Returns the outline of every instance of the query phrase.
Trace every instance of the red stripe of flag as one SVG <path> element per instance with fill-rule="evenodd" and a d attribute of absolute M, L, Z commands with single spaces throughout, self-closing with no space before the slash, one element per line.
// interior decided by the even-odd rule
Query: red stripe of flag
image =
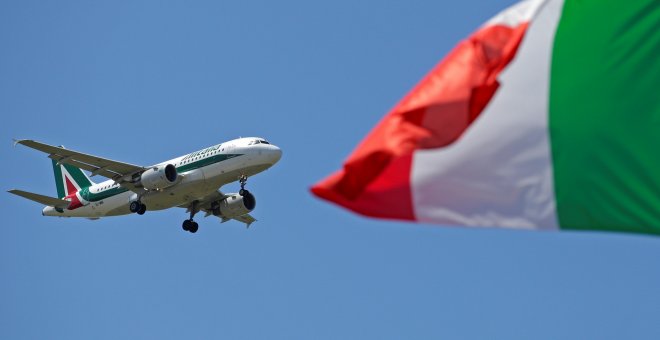
<path fill-rule="evenodd" d="M 499 86 L 497 77 L 513 58 L 528 26 L 526 22 L 517 26 L 493 25 L 485 26 L 460 43 L 399 103 L 377 125 L 345 161 L 343 168 L 313 186 L 310 190 L 319 197 L 367 216 L 408 220 L 415 220 L 410 183 L 413 155 L 415 150 L 445 147 L 455 142 L 479 115 L 490 101 Z"/>

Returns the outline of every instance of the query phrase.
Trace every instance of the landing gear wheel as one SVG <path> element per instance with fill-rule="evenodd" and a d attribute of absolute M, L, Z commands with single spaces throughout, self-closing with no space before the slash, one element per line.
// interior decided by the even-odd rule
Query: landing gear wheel
<path fill-rule="evenodd" d="M 192 222 L 189 220 L 184 220 L 182 226 L 183 230 L 186 231 L 190 231 L 190 229 Z"/>
<path fill-rule="evenodd" d="M 139 210 L 137 212 L 138 215 L 143 215 L 146 211 L 146 206 L 145 204 L 141 204 Z"/>
<path fill-rule="evenodd" d="M 129 210 L 133 213 L 137 213 L 141 208 L 142 205 L 141 202 L 137 201 L 132 201 L 129 206 Z"/>
<path fill-rule="evenodd" d="M 197 223 L 192 220 L 184 220 L 182 226 L 183 230 L 188 231 L 192 233 L 196 233 L 197 232 L 199 227 Z"/>

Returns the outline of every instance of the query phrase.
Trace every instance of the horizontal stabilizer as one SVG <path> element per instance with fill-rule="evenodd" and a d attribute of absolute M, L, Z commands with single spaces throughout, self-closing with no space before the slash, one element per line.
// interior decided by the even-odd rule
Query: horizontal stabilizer
<path fill-rule="evenodd" d="M 8 190 L 8 192 L 28 199 L 45 205 L 50 206 L 57 208 L 63 209 L 68 207 L 70 203 L 69 201 L 47 196 L 15 189 L 11 189 L 13 190 Z"/>

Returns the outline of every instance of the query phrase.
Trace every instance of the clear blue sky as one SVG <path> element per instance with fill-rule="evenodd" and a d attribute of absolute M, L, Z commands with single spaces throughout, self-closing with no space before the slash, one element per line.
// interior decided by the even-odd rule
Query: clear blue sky
<path fill-rule="evenodd" d="M 91 221 L 41 217 L 39 205 L 8 194 L 0 194 L 3 220 L 0 241 L 0 339 L 223 339 L 660 339 L 660 237 L 599 233 L 476 230 L 365 219 L 313 198 L 307 191 L 311 184 L 335 170 L 364 135 L 452 46 L 513 0 L 417 1 L 296 1 L 175 2 L 3 1 L 0 5 L 0 148 L 4 167 L 2 190 L 17 188 L 55 196 L 50 162 L 45 155 L 24 147 L 11 148 L 11 138 L 30 138 L 145 166 L 239 136 L 263 136 L 284 149 L 284 157 L 274 168 L 250 179 L 249 188 L 257 195 L 256 223 L 247 231 L 238 223 L 220 224 L 216 218 L 199 219 L 200 231 L 194 235 L 180 230 L 185 211 L 179 209 Z"/>

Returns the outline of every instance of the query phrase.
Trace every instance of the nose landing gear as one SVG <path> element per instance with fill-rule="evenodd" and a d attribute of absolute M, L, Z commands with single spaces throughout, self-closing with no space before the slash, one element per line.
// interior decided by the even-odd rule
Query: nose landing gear
<path fill-rule="evenodd" d="M 247 182 L 248 177 L 246 175 L 242 175 L 240 176 L 239 177 L 239 181 L 241 189 L 240 188 L 239 193 L 242 197 L 243 196 L 247 193 L 247 190 L 245 188 L 245 186 Z"/>

